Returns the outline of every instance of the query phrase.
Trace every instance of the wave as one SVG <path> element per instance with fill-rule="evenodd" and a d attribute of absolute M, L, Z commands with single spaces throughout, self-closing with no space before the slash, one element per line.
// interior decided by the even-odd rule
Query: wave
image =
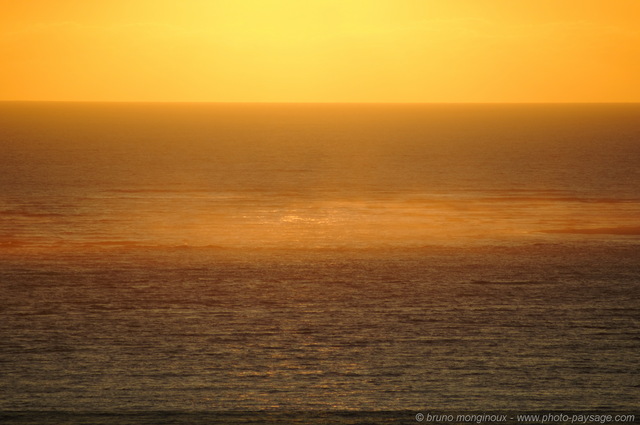
<path fill-rule="evenodd" d="M 471 280 L 466 283 L 477 285 L 536 285 L 555 284 L 551 281 L 527 280 Z"/>
<path fill-rule="evenodd" d="M 578 197 L 557 197 L 553 196 L 549 197 L 542 197 L 534 196 L 530 197 L 522 196 L 502 196 L 500 197 L 492 197 L 478 198 L 478 200 L 488 202 L 556 202 L 579 203 L 609 204 L 632 203 L 639 203 L 640 199 L 636 198 L 600 198 Z"/>
<path fill-rule="evenodd" d="M 635 236 L 640 236 L 640 226 L 620 226 L 618 227 L 594 228 L 573 228 L 553 229 L 540 231 L 543 233 L 556 234 L 572 234 L 595 235 L 612 235 Z"/>
<path fill-rule="evenodd" d="M 211 192 L 206 189 L 111 189 L 103 191 L 109 193 L 196 193 Z"/>
<path fill-rule="evenodd" d="M 0 211 L 0 216 L 15 217 L 15 216 L 22 217 L 42 218 L 59 217 L 64 217 L 72 215 L 78 215 L 76 214 L 61 213 L 45 212 L 37 212 L 29 211 L 18 209 L 8 209 Z"/>

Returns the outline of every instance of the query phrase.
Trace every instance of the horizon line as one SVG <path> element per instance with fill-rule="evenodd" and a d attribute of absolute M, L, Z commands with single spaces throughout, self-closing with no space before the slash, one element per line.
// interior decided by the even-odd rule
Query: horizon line
<path fill-rule="evenodd" d="M 532 105 L 536 104 L 541 105 L 575 105 L 636 104 L 640 104 L 640 100 L 636 101 L 527 101 L 483 101 L 453 102 L 391 101 L 387 102 L 383 101 L 212 101 L 154 100 L 22 100 L 0 99 L 0 103 L 93 103 L 134 104 L 238 104 L 253 105 L 257 104 L 272 105 L 318 105 L 322 104 L 331 105 Z"/>

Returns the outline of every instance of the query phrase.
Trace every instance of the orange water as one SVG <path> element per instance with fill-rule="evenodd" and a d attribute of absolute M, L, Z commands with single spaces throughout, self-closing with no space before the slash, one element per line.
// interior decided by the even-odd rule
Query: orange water
<path fill-rule="evenodd" d="M 460 410 L 633 412 L 640 398 L 637 369 L 640 350 L 640 244 L 640 106 L 634 105 L 229 105 L 3 103 L 0 112 L 0 412 L 15 411 L 24 424 L 58 420 L 67 423 L 163 423 L 161 412 L 208 412 L 215 422 L 215 412 L 271 410 L 284 414 L 284 422 L 298 420 L 287 411 L 405 411 L 396 423 L 413 423 L 413 412 Z M 94 412 L 131 413 L 132 417 L 99 416 Z M 256 415 L 222 420 L 261 421 Z M 359 423 L 356 416 L 345 416 L 343 423 Z M 340 423 L 319 416 L 316 423 Z"/>

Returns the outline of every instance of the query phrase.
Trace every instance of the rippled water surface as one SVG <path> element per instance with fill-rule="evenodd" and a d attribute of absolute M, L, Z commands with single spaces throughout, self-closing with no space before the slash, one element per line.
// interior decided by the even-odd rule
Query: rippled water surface
<path fill-rule="evenodd" d="M 0 103 L 0 336 L 0 410 L 18 412 L 191 412 L 252 411 L 425 411 L 429 409 L 501 410 L 637 410 L 640 397 L 640 305 L 640 106 L 631 105 L 215 105 Z"/>

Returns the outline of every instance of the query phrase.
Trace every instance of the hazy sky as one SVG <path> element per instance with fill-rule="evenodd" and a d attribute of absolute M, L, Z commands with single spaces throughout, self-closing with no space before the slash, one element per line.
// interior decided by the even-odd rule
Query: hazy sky
<path fill-rule="evenodd" d="M 161 0 L 0 0 L 0 100 L 220 101 L 393 102 L 640 102 L 640 0 Z"/>

